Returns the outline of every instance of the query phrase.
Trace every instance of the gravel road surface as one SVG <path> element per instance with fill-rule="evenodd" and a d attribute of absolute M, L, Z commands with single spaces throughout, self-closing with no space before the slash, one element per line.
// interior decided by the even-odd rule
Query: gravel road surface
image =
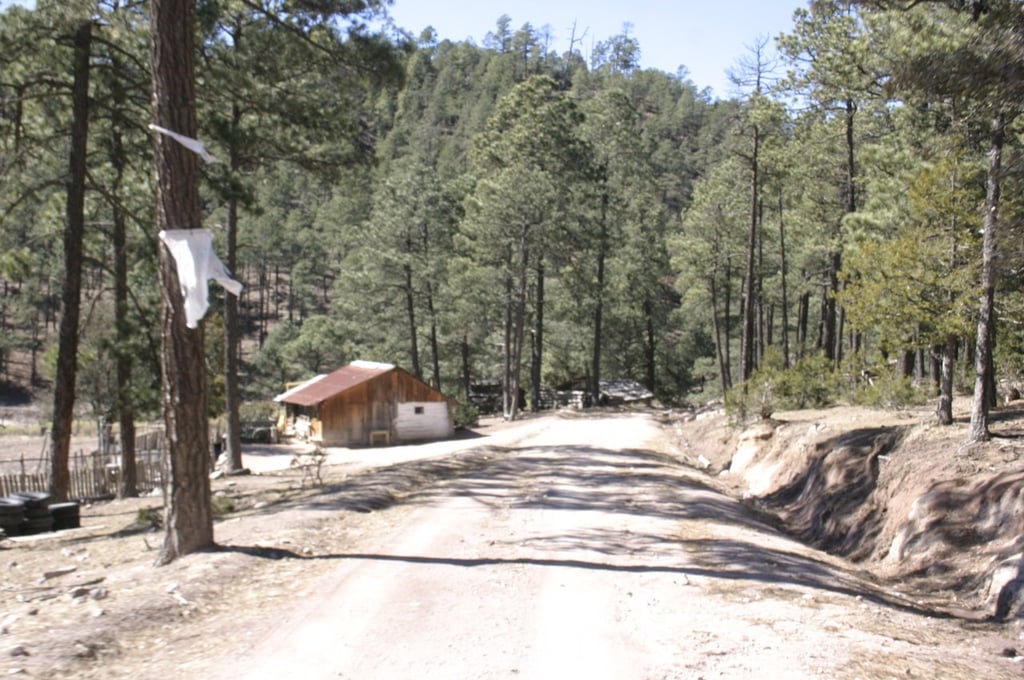
<path fill-rule="evenodd" d="M 423 489 L 404 501 L 396 520 L 363 539 L 354 549 L 327 556 L 337 564 L 284 611 L 267 613 L 269 623 L 238 650 L 190 670 L 211 678 L 237 679 L 326 678 L 795 678 L 1020 677 L 1020 667 L 993 654 L 982 656 L 963 639 L 961 622 L 931 616 L 910 602 L 876 587 L 841 562 L 789 539 L 650 445 L 661 433 L 650 415 L 630 414 L 619 416 L 549 419 L 512 428 L 486 442 L 492 451 L 487 464 Z"/>

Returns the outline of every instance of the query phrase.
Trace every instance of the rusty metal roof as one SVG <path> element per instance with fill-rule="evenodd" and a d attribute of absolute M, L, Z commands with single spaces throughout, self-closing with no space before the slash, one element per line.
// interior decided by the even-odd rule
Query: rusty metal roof
<path fill-rule="evenodd" d="M 362 361 L 355 361 L 329 374 L 317 376 L 275 397 L 275 402 L 307 406 L 313 406 L 396 368 L 391 364 Z"/>

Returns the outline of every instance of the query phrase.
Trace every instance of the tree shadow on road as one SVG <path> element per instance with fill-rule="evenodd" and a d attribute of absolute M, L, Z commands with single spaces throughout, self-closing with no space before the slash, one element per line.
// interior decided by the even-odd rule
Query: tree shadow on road
<path fill-rule="evenodd" d="M 666 574 L 718 580 L 743 581 L 781 586 L 796 586 L 856 598 L 899 611 L 935 618 L 958 618 L 952 614 L 920 605 L 907 599 L 870 586 L 826 564 L 798 554 L 764 548 L 747 542 L 714 540 L 700 547 L 707 558 L 688 566 L 660 564 L 620 564 L 610 561 L 530 557 L 462 557 L 361 553 L 337 553 L 314 555 L 304 555 L 288 550 L 251 546 L 220 545 L 210 550 L 217 552 L 238 552 L 252 557 L 275 560 L 281 559 L 358 561 L 466 568 L 481 568 L 510 565 L 544 568 L 592 570 L 628 574 Z"/>
<path fill-rule="evenodd" d="M 669 521 L 669 527 L 677 527 L 688 521 L 701 520 L 763 534 L 782 536 L 767 515 L 722 494 L 672 458 L 643 448 L 623 451 L 583 446 L 553 446 L 514 450 L 486 446 L 449 457 L 404 463 L 363 472 L 298 501 L 302 507 L 326 511 L 370 512 L 398 504 L 440 507 L 455 498 L 467 498 L 498 510 L 537 509 L 559 511 L 593 511 L 650 518 Z M 662 573 L 803 587 L 854 597 L 920 615 L 949 617 L 953 615 L 912 602 L 823 559 L 732 538 L 686 537 L 673 528 L 643 532 L 570 524 L 548 535 L 524 537 L 497 543 L 496 551 L 512 552 L 512 556 L 458 557 L 345 553 L 314 556 L 286 555 L 298 559 L 366 560 L 472 568 L 506 564 L 601 570 L 628 573 Z M 275 557 L 280 551 L 260 555 L 260 549 L 238 547 L 239 551 L 258 557 Z M 554 556 L 515 556 L 517 550 L 541 550 Z M 671 564 L 673 551 L 680 551 L 680 565 Z M 581 551 L 587 553 L 578 560 L 570 556 Z"/>
<path fill-rule="evenodd" d="M 458 476 L 438 485 L 425 485 L 407 498 L 406 502 L 421 504 L 441 503 L 454 496 L 470 497 L 485 502 L 500 502 L 512 509 L 536 509 L 598 511 L 665 519 L 688 520 L 706 519 L 758 529 L 768 529 L 775 525 L 770 517 L 753 507 L 723 495 L 699 477 L 697 473 L 669 456 L 646 449 L 612 450 L 586 446 L 531 447 L 518 453 L 495 458 L 491 464 Z"/>

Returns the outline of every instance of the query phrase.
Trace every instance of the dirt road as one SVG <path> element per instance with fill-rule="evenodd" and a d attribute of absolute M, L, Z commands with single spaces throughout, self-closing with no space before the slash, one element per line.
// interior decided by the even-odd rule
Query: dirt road
<path fill-rule="evenodd" d="M 242 634 L 225 636 L 216 656 L 202 655 L 181 662 L 182 677 L 237 679 L 325 678 L 760 678 L 1021 677 L 1021 668 L 996 649 L 1006 632 L 931 616 L 909 601 L 875 587 L 839 561 L 795 543 L 770 528 L 738 503 L 716 492 L 651 445 L 661 434 L 649 415 L 535 421 L 481 457 L 470 471 L 425 487 L 379 515 L 396 512 L 394 521 L 375 523 L 373 532 L 335 553 L 316 556 L 332 567 L 283 610 L 248 613 Z"/>

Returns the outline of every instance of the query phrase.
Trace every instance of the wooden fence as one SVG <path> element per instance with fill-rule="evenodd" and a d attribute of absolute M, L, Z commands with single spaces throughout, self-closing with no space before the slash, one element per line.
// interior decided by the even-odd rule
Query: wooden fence
<path fill-rule="evenodd" d="M 120 472 L 119 451 L 110 449 L 107 453 L 78 451 L 72 454 L 69 459 L 70 485 L 70 497 L 78 500 L 116 496 Z M 23 457 L 17 460 L 4 462 L 0 468 L 0 497 L 23 491 L 48 491 L 50 479 L 49 457 L 29 458 Z M 136 439 L 136 458 L 137 492 L 146 493 L 161 486 L 162 462 L 164 450 L 163 432 L 141 433 Z"/>

